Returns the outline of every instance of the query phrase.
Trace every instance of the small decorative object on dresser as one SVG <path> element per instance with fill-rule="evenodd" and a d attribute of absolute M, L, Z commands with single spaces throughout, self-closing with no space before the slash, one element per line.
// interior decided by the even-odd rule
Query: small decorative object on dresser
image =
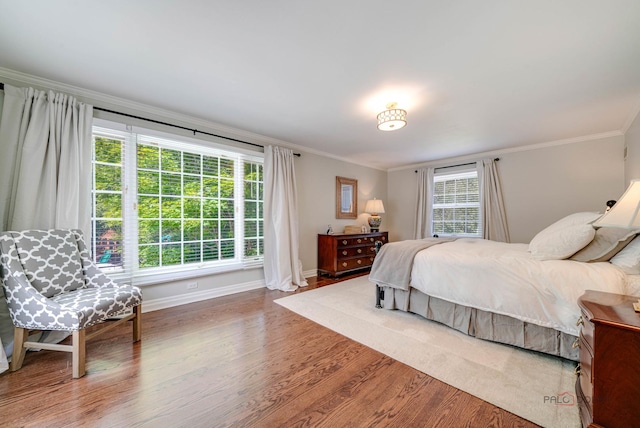
<path fill-rule="evenodd" d="M 580 321 L 582 325 L 578 345 L 580 349 L 580 362 L 576 387 L 577 398 L 583 427 L 605 427 L 610 428 L 640 426 L 640 316 L 634 312 L 633 305 L 637 297 L 588 290 L 579 298 L 578 303 L 582 313 Z"/>
<path fill-rule="evenodd" d="M 336 277 L 340 275 L 366 269 L 370 269 L 376 255 L 375 247 L 377 240 L 385 245 L 388 241 L 388 232 L 375 232 L 377 233 L 355 234 L 338 234 L 330 235 L 318 234 L 318 273 Z"/>

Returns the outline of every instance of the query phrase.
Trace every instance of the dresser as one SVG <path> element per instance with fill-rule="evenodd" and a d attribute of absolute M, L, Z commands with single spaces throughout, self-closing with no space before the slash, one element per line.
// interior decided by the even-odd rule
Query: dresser
<path fill-rule="evenodd" d="M 380 241 L 382 245 L 388 243 L 388 232 L 375 232 L 371 233 L 351 234 L 336 234 L 332 235 L 322 234 L 318 234 L 318 273 L 328 275 L 335 277 L 340 275 L 370 268 L 373 263 L 376 254 L 375 245 L 376 241 Z"/>
<path fill-rule="evenodd" d="M 639 299 L 634 297 L 588 290 L 579 298 L 578 303 L 582 313 L 579 323 L 582 324 L 579 338 L 580 356 L 579 374 L 576 384 L 576 393 L 583 427 L 605 427 L 610 428 L 640 426 L 640 314 L 635 312 L 631 303 Z"/>

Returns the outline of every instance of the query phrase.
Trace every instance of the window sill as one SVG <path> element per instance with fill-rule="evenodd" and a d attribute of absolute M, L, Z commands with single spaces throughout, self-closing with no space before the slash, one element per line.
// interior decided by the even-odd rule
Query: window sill
<path fill-rule="evenodd" d="M 249 264 L 235 263 L 221 266 L 186 269 L 182 269 L 173 271 L 168 271 L 148 273 L 138 273 L 133 275 L 133 277 L 121 274 L 111 275 L 112 279 L 124 283 L 130 283 L 137 286 L 143 286 L 152 285 L 187 279 L 237 271 L 243 271 L 263 268 L 263 263 L 254 263 Z"/>

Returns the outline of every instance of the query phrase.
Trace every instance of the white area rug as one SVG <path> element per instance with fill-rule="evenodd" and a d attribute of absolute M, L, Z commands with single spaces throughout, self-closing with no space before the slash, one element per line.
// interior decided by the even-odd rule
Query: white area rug
<path fill-rule="evenodd" d="M 580 427 L 578 405 L 575 401 L 575 363 L 568 361 L 470 337 L 445 326 L 408 313 L 375 308 L 375 285 L 365 276 L 278 299 L 277 303 L 311 320 L 455 387 L 537 424 L 547 427 Z"/>

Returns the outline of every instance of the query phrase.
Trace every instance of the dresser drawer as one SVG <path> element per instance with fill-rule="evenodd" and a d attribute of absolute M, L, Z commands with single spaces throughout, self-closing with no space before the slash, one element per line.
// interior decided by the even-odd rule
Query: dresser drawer
<path fill-rule="evenodd" d="M 350 247 L 340 248 L 338 250 L 338 259 L 348 258 L 368 255 L 375 256 L 375 247 L 367 245 L 367 246 Z"/>
<path fill-rule="evenodd" d="M 580 372 L 579 379 L 582 392 L 587 398 L 589 404 L 593 391 L 593 351 L 588 343 L 586 343 L 581 332 L 579 340 L 580 340 Z"/>
<path fill-rule="evenodd" d="M 581 314 L 581 335 L 583 338 L 585 343 L 589 345 L 589 346 L 593 355 L 594 343 L 594 324 L 588 320 L 590 319 L 584 311 Z"/>
<path fill-rule="evenodd" d="M 374 258 L 372 255 L 371 257 L 363 257 L 347 259 L 340 260 L 338 264 L 338 271 L 346 271 L 356 269 L 358 268 L 372 266 Z"/>

